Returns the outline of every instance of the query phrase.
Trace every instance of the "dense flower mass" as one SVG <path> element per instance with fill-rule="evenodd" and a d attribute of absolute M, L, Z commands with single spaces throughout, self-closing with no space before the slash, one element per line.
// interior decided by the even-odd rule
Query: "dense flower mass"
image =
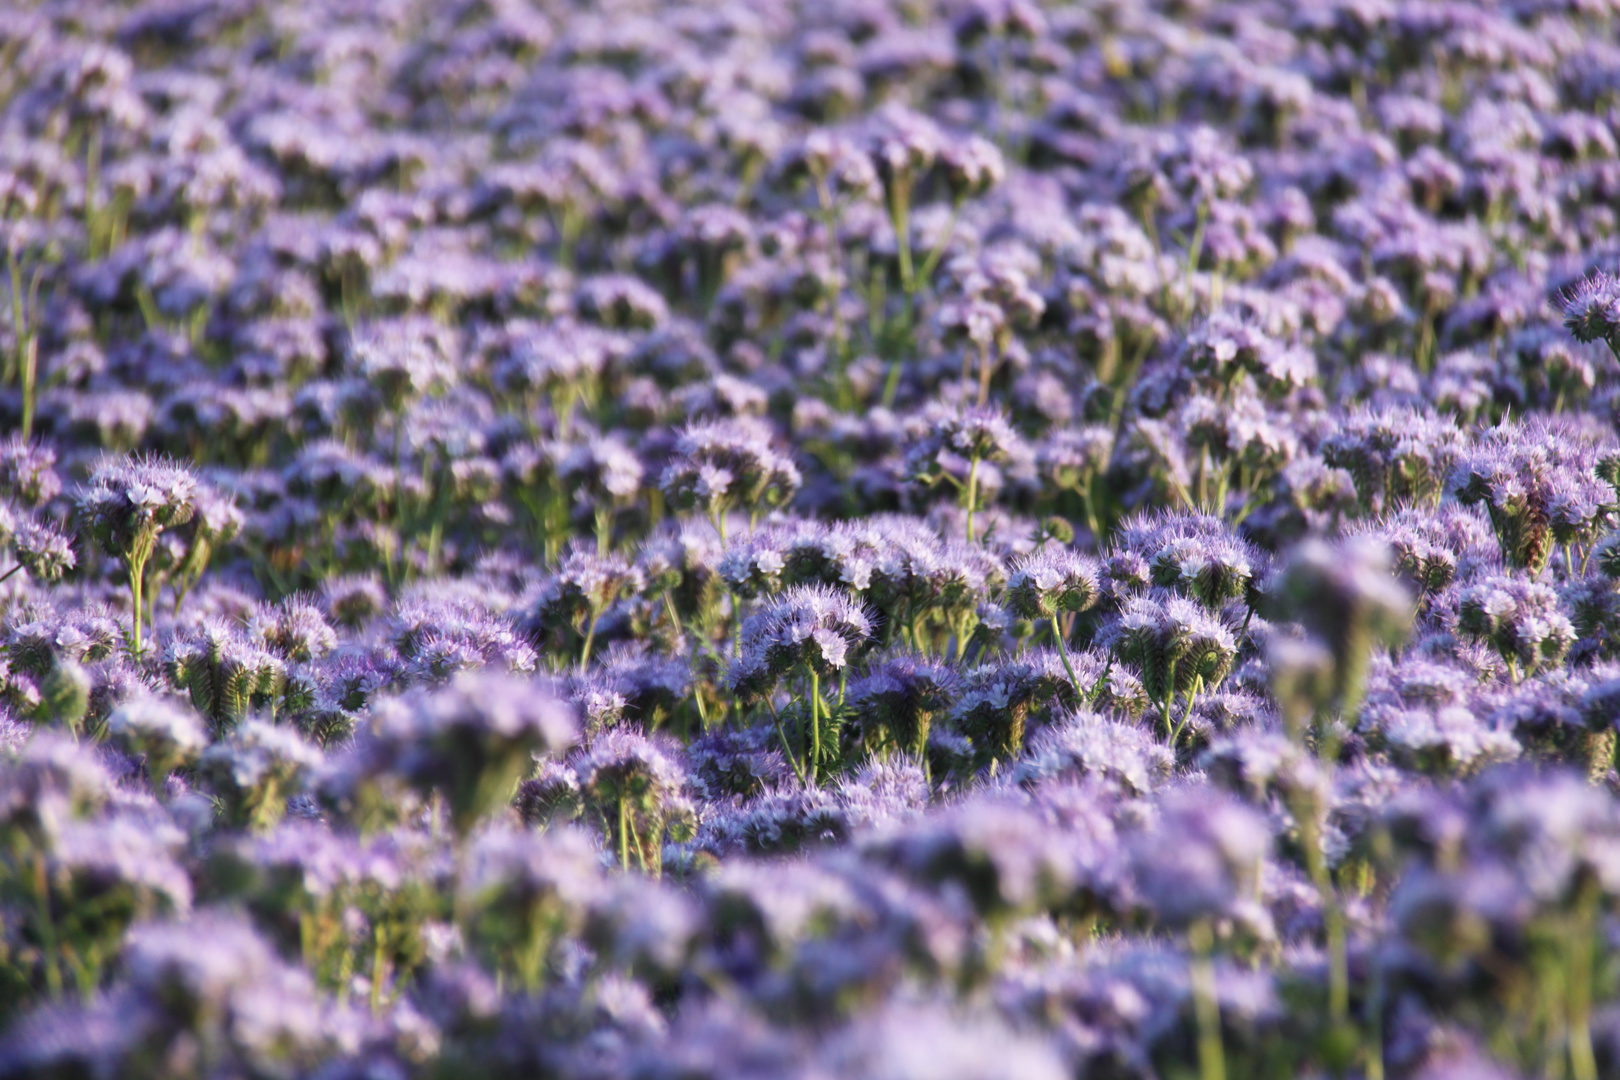
<path fill-rule="evenodd" d="M 0 1076 L 167 1080 L 450 1077 L 1244 1080 L 1620 1077 L 1620 0 L 0 0 Z"/>

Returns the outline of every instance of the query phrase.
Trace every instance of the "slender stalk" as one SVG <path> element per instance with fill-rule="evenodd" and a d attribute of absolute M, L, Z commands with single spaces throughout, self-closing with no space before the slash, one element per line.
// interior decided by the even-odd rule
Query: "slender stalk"
<path fill-rule="evenodd" d="M 1189 931 L 1188 935 L 1193 954 L 1190 966 L 1190 977 L 1198 1034 L 1198 1051 L 1201 1080 L 1225 1080 L 1226 1073 L 1222 1041 L 1216 979 L 1212 958 L 1213 934 L 1207 922 L 1199 921 Z"/>
<path fill-rule="evenodd" d="M 618 843 L 621 871 L 628 873 L 629 869 L 628 861 L 629 843 L 628 810 L 626 800 L 621 796 L 618 801 Z"/>
<path fill-rule="evenodd" d="M 142 630 L 144 574 L 146 559 L 142 558 L 132 558 L 129 566 L 133 621 L 132 648 L 134 656 L 138 658 L 144 652 Z"/>
<path fill-rule="evenodd" d="M 889 196 L 891 224 L 895 234 L 902 288 L 910 298 L 914 293 L 916 286 L 913 269 L 909 224 L 910 180 L 908 175 L 897 174 L 890 186 Z"/>
<path fill-rule="evenodd" d="M 44 852 L 35 850 L 33 870 L 37 925 L 44 957 L 45 978 L 49 995 L 53 998 L 60 998 L 63 990 L 63 980 L 59 964 L 56 932 L 51 912 L 47 871 Z"/>
<path fill-rule="evenodd" d="M 1595 882 L 1586 882 L 1581 888 L 1572 920 L 1569 946 L 1568 1015 L 1569 1032 L 1568 1041 L 1572 1080 L 1596 1080 L 1599 1075 L 1593 1048 L 1590 1027 L 1590 1018 L 1593 990 L 1593 952 L 1598 892 Z"/>
<path fill-rule="evenodd" d="M 631 837 L 638 861 L 638 867 L 644 873 L 648 872 L 650 866 L 639 831 L 631 831 Z"/>
<path fill-rule="evenodd" d="M 1054 613 L 1050 620 L 1053 636 L 1064 668 L 1077 696 L 1081 694 L 1081 687 L 1069 657 L 1059 615 Z"/>
<path fill-rule="evenodd" d="M 38 294 L 44 267 L 36 268 L 24 298 L 21 268 L 14 252 L 8 252 L 8 262 L 15 343 L 15 364 L 21 386 L 23 407 L 21 435 L 25 441 L 31 437 L 37 398 L 36 394 L 38 347 L 38 332 L 28 326 L 29 317 L 36 313 Z"/>
<path fill-rule="evenodd" d="M 698 712 L 703 733 L 708 734 L 709 722 L 702 695 L 698 686 L 696 668 L 697 652 L 694 648 L 691 653 L 688 666 L 693 679 L 693 691 L 692 696 Z M 671 591 L 665 590 L 663 597 L 666 612 L 677 635 L 684 647 L 685 641 L 685 630 L 675 607 Z"/>
<path fill-rule="evenodd" d="M 793 752 L 779 716 L 775 709 L 774 704 L 767 699 L 783 752 L 798 781 L 803 785 L 807 782 L 805 773 L 797 757 Z"/>
<path fill-rule="evenodd" d="M 1186 269 L 1189 297 L 1191 296 L 1191 280 L 1196 271 L 1204 243 L 1209 215 L 1209 202 L 1199 202 L 1196 212 L 1195 230 L 1190 244 Z"/>
<path fill-rule="evenodd" d="M 820 719 L 821 705 L 819 690 L 819 673 L 812 665 L 809 669 L 810 682 L 811 732 L 812 738 L 811 759 L 809 763 L 809 774 L 813 782 L 819 785 L 821 777 L 822 744 Z"/>
<path fill-rule="evenodd" d="M 964 197 L 953 198 L 952 210 L 945 229 L 923 262 L 918 277 L 921 282 L 930 282 L 952 238 L 963 207 L 966 201 Z"/>
<path fill-rule="evenodd" d="M 386 936 L 384 928 L 379 924 L 374 929 L 374 944 L 372 962 L 370 997 L 370 1009 L 373 1016 L 378 1015 L 381 1009 L 382 984 L 386 968 L 385 949 Z"/>
<path fill-rule="evenodd" d="M 1190 721 L 1197 697 L 1202 688 L 1202 676 L 1198 675 L 1195 679 L 1193 684 L 1188 693 L 1186 708 L 1182 719 L 1175 729 L 1171 742 L 1172 748 L 1179 745 L 1180 740 Z"/>
<path fill-rule="evenodd" d="M 601 612 L 593 607 L 591 614 L 585 639 L 583 645 L 578 670 L 582 674 L 586 671 L 592 648 L 596 628 Z"/>
<path fill-rule="evenodd" d="M 977 478 L 980 459 L 976 453 L 971 459 L 970 469 L 965 496 L 966 500 L 966 529 L 967 539 L 970 544 L 974 542 L 974 519 L 977 497 Z"/>
<path fill-rule="evenodd" d="M 1384 978 L 1381 963 L 1374 956 L 1372 978 L 1373 984 L 1369 1001 L 1367 1005 L 1365 1022 L 1367 1031 L 1365 1042 L 1367 1052 L 1366 1071 L 1366 1080 L 1385 1080 L 1383 1036 Z"/>
<path fill-rule="evenodd" d="M 1088 692 L 1085 699 L 1088 706 L 1093 705 L 1100 697 L 1103 691 L 1107 687 L 1113 661 L 1111 653 L 1106 660 L 1101 674 L 1093 686 Z"/>
<path fill-rule="evenodd" d="M 1167 740 L 1172 737 L 1174 729 L 1171 717 L 1171 710 L 1174 698 L 1175 674 L 1177 662 L 1172 659 L 1167 675 L 1165 688 L 1166 692 L 1160 704 L 1163 723 Z"/>
<path fill-rule="evenodd" d="M 1319 895 L 1326 934 L 1329 970 L 1329 1014 L 1331 1027 L 1338 1031 L 1349 1030 L 1349 978 L 1346 933 L 1342 909 L 1324 856 L 1315 808 L 1304 798 L 1296 803 L 1294 811 L 1300 825 L 1308 873 Z"/>
<path fill-rule="evenodd" d="M 1104 537 L 1096 509 L 1096 502 L 1095 489 L 1097 477 L 1093 475 L 1087 478 L 1083 486 L 1085 490 L 1077 492 L 1081 500 L 1086 523 L 1091 532 L 1096 548 L 1100 551 L 1104 544 Z"/>

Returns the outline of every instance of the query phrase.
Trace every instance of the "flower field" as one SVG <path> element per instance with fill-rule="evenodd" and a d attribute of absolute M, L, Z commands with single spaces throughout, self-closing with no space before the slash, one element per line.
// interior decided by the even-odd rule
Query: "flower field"
<path fill-rule="evenodd" d="M 1620 1068 L 1620 0 L 607 0 L 21 0 L 0 10 L 0 1076 L 68 1080 L 1600 1080 Z"/>

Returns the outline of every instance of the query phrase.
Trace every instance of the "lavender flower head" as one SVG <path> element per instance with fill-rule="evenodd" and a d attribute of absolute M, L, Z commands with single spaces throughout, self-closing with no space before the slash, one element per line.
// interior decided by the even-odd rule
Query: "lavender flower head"
<path fill-rule="evenodd" d="M 388 711 L 376 735 L 391 749 L 392 769 L 420 792 L 438 791 L 446 800 L 454 827 L 464 835 L 477 821 L 509 802 L 519 782 L 531 771 L 536 756 L 564 751 L 577 738 L 577 721 L 568 707 L 554 699 L 543 684 L 499 673 L 460 674 L 442 689 L 413 695 Z"/>
<path fill-rule="evenodd" d="M 1131 850 L 1136 886 L 1144 904 L 1160 922 L 1178 930 L 1198 921 L 1265 918 L 1254 902 L 1258 874 L 1272 841 L 1269 825 L 1256 811 L 1216 790 L 1186 789 L 1167 800 L 1153 829 L 1141 835 Z"/>
<path fill-rule="evenodd" d="M 195 507 L 199 481 L 189 469 L 175 463 L 156 458 L 106 458 L 98 464 L 76 496 L 78 521 L 102 550 L 117 558 L 131 556 L 140 562 L 142 549 L 149 551 L 159 532 L 189 522 Z"/>
<path fill-rule="evenodd" d="M 697 508 L 713 518 L 724 536 L 724 514 L 733 508 L 745 508 L 752 516 L 789 502 L 801 483 L 800 473 L 789 457 L 773 448 L 770 429 L 752 418 L 702 422 L 688 427 L 677 440 L 672 458 L 660 477 L 659 486 L 674 507 Z"/>
<path fill-rule="evenodd" d="M 873 635 L 873 621 L 861 605 L 844 592 L 821 586 L 796 586 L 786 590 L 745 621 L 741 634 L 742 652 L 728 670 L 728 682 L 743 696 L 755 699 L 768 691 L 785 673 L 804 668 L 820 675 L 832 675 L 846 668 Z"/>
<path fill-rule="evenodd" d="M 1602 341 L 1620 358 L 1620 276 L 1598 270 L 1558 298 L 1565 317 L 1565 326 L 1576 339 L 1583 343 Z"/>
<path fill-rule="evenodd" d="M 1050 618 L 1061 613 L 1086 611 L 1100 598 L 1099 568 L 1096 561 L 1065 548 L 1049 546 L 1020 561 L 1008 576 L 1004 595 L 1008 605 L 1015 614 L 1032 619 Z"/>
<path fill-rule="evenodd" d="M 1145 689 L 1152 699 L 1165 704 L 1178 694 L 1188 694 L 1197 683 L 1212 688 L 1229 673 L 1237 654 L 1237 640 L 1232 630 L 1193 601 L 1155 589 L 1145 595 L 1128 599 L 1119 614 L 1106 623 L 1098 638 L 1098 644 L 1110 648 L 1118 658 L 1138 668 Z"/>

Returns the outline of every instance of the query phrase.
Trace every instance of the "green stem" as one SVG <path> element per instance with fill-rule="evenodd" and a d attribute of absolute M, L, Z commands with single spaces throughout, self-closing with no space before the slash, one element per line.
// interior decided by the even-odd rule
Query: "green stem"
<path fill-rule="evenodd" d="M 919 280 L 926 283 L 930 281 L 952 238 L 966 199 L 958 196 L 953 201 L 952 209 L 946 228 L 923 262 L 919 275 Z"/>
<path fill-rule="evenodd" d="M 637 856 L 639 869 L 645 874 L 650 870 L 650 864 L 643 843 L 640 830 L 631 831 L 631 837 Z"/>
<path fill-rule="evenodd" d="M 1208 923 L 1200 920 L 1189 931 L 1189 940 L 1193 953 L 1190 969 L 1190 979 L 1198 1031 L 1198 1050 L 1201 1080 L 1225 1080 L 1225 1066 L 1215 972 L 1212 959 L 1213 935 Z"/>
<path fill-rule="evenodd" d="M 1087 526 L 1090 530 L 1097 550 L 1102 551 L 1105 541 L 1096 509 L 1096 499 L 1095 490 L 1097 477 L 1093 475 L 1088 477 L 1083 486 L 1084 491 L 1077 491 L 1081 501 Z"/>
<path fill-rule="evenodd" d="M 1193 684 L 1188 693 L 1187 704 L 1182 720 L 1176 728 L 1171 741 L 1172 748 L 1179 746 L 1180 740 L 1190 721 L 1197 697 L 1202 687 L 1202 676 L 1198 675 L 1195 679 Z"/>
<path fill-rule="evenodd" d="M 1209 204 L 1205 202 L 1200 202 L 1195 212 L 1195 229 L 1189 248 L 1186 271 L 1189 278 L 1195 273 L 1200 259 L 1209 217 Z"/>
<path fill-rule="evenodd" d="M 809 669 L 812 747 L 809 765 L 809 773 L 813 782 L 819 785 L 821 778 L 821 762 L 822 754 L 820 717 L 821 705 L 819 690 L 819 673 L 812 665 Z"/>
<path fill-rule="evenodd" d="M 1587 882 L 1581 887 L 1572 923 L 1569 950 L 1569 1053 L 1573 1080 L 1596 1080 L 1599 1075 L 1591 1040 L 1590 1020 L 1593 986 L 1593 948 L 1598 892 L 1595 882 Z"/>
<path fill-rule="evenodd" d="M 370 1009 L 373 1016 L 379 1015 L 381 1007 L 382 984 L 386 968 L 385 947 L 386 938 L 383 926 L 379 924 L 374 929 L 374 945 L 372 963 L 370 998 Z"/>
<path fill-rule="evenodd" d="M 1061 625 L 1059 615 L 1054 613 L 1050 620 L 1053 635 L 1062 663 L 1077 697 L 1081 694 L 1080 684 L 1073 668 L 1066 648 L 1065 637 Z"/>
<path fill-rule="evenodd" d="M 63 988 L 63 981 L 59 963 L 57 941 L 50 905 L 48 877 L 44 852 L 36 850 L 34 854 L 34 882 L 36 898 L 36 913 L 41 946 L 44 957 L 45 975 L 48 993 L 53 999 L 60 998 Z"/>
<path fill-rule="evenodd" d="M 693 680 L 692 696 L 699 715 L 702 732 L 707 735 L 709 728 L 709 722 L 702 694 L 698 682 L 696 669 L 697 649 L 691 650 L 688 667 Z M 670 591 L 666 590 L 663 595 L 666 612 L 681 644 L 685 645 L 685 632 Z M 689 721 L 683 727 L 689 728 Z"/>
<path fill-rule="evenodd" d="M 1171 718 L 1171 709 L 1175 693 L 1175 674 L 1177 661 L 1171 660 L 1167 674 L 1164 697 L 1161 702 L 1161 712 L 1167 740 L 1171 739 L 1174 730 Z"/>
<path fill-rule="evenodd" d="M 767 699 L 767 704 L 772 715 L 784 755 L 801 785 L 807 784 L 805 772 L 801 766 L 797 757 L 793 752 L 779 716 L 775 709 L 774 704 Z"/>
<path fill-rule="evenodd" d="M 890 186 L 889 195 L 891 224 L 895 234 L 902 288 L 909 298 L 915 293 L 916 284 L 914 279 L 909 227 L 910 180 L 908 175 L 898 173 Z"/>
<path fill-rule="evenodd" d="M 629 869 L 628 859 L 629 847 L 628 807 L 625 799 L 621 796 L 618 800 L 618 842 L 620 863 L 622 872 L 628 873 Z"/>
<path fill-rule="evenodd" d="M 1085 697 L 1087 706 L 1093 706 L 1107 687 L 1113 661 L 1113 656 L 1109 655 L 1105 663 L 1102 673 Z"/>
<path fill-rule="evenodd" d="M 593 607 L 586 636 L 583 645 L 578 670 L 582 674 L 586 671 L 592 648 L 596 626 L 601 612 Z"/>
<path fill-rule="evenodd" d="M 131 560 L 130 571 L 130 583 L 133 619 L 132 649 L 134 657 L 139 658 L 144 651 L 142 630 L 144 574 L 146 559 Z"/>
<path fill-rule="evenodd" d="M 882 404 L 884 408 L 891 408 L 896 398 L 902 369 L 902 356 L 896 355 L 891 360 L 884 387 L 882 398 Z"/>
<path fill-rule="evenodd" d="M 971 545 L 974 541 L 974 519 L 977 497 L 977 477 L 980 458 L 976 453 L 971 459 L 970 469 L 965 496 L 966 500 L 966 528 L 967 540 Z"/>

